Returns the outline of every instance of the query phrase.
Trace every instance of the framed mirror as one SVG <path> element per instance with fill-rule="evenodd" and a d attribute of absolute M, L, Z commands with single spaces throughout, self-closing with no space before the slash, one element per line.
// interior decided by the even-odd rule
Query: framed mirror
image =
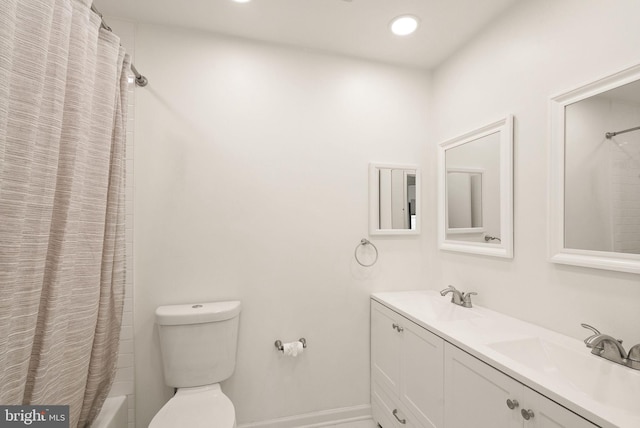
<path fill-rule="evenodd" d="M 396 235 L 419 234 L 421 222 L 420 217 L 420 176 L 418 167 L 414 165 L 402 165 L 371 163 L 369 167 L 369 234 L 374 235 Z"/>
<path fill-rule="evenodd" d="M 439 144 L 439 245 L 440 249 L 509 258 L 513 256 L 513 117 L 509 115 L 504 118 L 468 133 Z"/>
<path fill-rule="evenodd" d="M 551 98 L 551 133 L 550 222 L 549 239 L 550 261 L 557 263 L 634 273 L 640 273 L 640 64 Z"/>

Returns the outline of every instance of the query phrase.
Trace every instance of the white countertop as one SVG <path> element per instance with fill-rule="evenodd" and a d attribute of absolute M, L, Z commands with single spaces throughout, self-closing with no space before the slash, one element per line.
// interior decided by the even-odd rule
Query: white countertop
<path fill-rule="evenodd" d="M 437 291 L 386 292 L 373 294 L 371 298 L 506 374 L 603 428 L 640 428 L 640 372 L 593 355 L 582 341 L 552 331 L 475 305 L 471 308 L 466 308 L 450 303 L 450 296 L 442 297 Z M 559 370 L 554 366 L 532 363 L 531 353 L 525 348 L 530 344 L 534 346 L 540 340 L 562 351 L 562 355 L 576 355 L 576 364 L 566 364 Z M 522 344 L 522 360 L 512 354 L 508 356 L 498 351 L 504 343 L 517 351 L 518 344 Z"/>

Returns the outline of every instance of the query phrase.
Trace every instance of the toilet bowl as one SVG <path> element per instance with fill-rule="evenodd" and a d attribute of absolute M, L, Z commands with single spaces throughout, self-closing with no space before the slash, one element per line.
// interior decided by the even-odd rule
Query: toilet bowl
<path fill-rule="evenodd" d="M 179 427 L 200 428 L 235 428 L 236 424 L 234 406 L 228 397 L 222 392 L 219 384 L 198 387 L 179 388 L 176 394 L 163 406 L 150 423 L 149 428 L 175 428 Z"/>
<path fill-rule="evenodd" d="M 177 392 L 158 412 L 150 423 L 149 428 L 235 428 L 235 410 L 231 401 L 221 390 L 220 383 L 230 377 L 234 372 L 236 360 L 238 325 L 241 306 L 240 301 L 218 302 L 163 306 L 157 308 L 156 313 L 165 384 L 171 387 L 177 388 Z"/>

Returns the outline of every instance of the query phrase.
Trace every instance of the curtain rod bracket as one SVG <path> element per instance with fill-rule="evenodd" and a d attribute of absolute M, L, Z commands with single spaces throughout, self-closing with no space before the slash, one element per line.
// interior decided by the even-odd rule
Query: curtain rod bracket
<path fill-rule="evenodd" d="M 140 87 L 145 87 L 148 83 L 148 79 L 144 76 L 139 73 L 135 67 L 133 63 L 131 65 L 131 71 L 134 73 L 135 77 L 135 84 Z"/>

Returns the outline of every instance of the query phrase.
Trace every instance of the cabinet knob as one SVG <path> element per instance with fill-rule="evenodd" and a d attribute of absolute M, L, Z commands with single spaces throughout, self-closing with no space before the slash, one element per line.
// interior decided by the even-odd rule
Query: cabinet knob
<path fill-rule="evenodd" d="M 519 407 L 519 402 L 516 400 L 507 399 L 506 402 L 508 408 L 512 410 L 518 407 Z"/>
<path fill-rule="evenodd" d="M 396 418 L 399 423 L 404 425 L 407 422 L 406 419 L 400 419 L 398 416 L 398 410 L 396 409 L 395 408 L 392 412 L 393 416 Z"/>
<path fill-rule="evenodd" d="M 398 330 L 396 331 L 401 332 L 405 329 L 403 327 L 396 323 L 393 323 L 392 326 L 392 328 Z"/>
<path fill-rule="evenodd" d="M 522 409 L 521 412 L 522 417 L 526 420 L 528 420 L 534 417 L 534 412 L 530 409 Z"/>

